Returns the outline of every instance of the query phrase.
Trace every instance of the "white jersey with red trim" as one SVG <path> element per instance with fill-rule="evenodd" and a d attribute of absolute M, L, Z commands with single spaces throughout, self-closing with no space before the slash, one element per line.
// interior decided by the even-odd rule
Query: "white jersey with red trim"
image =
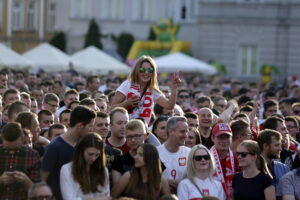
<path fill-rule="evenodd" d="M 203 197 L 199 191 L 199 189 L 201 190 L 204 196 L 212 196 L 216 197 L 221 200 L 225 200 L 226 196 L 223 190 L 221 183 L 213 178 L 207 178 L 203 180 L 195 177 L 194 180 L 195 184 L 199 187 L 198 188 L 187 178 L 181 181 L 178 186 L 177 193 L 178 199 L 183 200 L 201 200 Z"/>
<path fill-rule="evenodd" d="M 185 146 L 180 146 L 178 151 L 174 153 L 170 152 L 166 149 L 165 144 L 163 144 L 159 146 L 158 145 L 157 150 L 158 150 L 160 159 L 164 164 L 166 168 L 163 172 L 163 176 L 168 179 L 174 180 L 178 180 L 186 177 L 187 171 L 187 161 L 189 153 L 191 149 Z"/>
<path fill-rule="evenodd" d="M 125 108 L 128 110 L 130 119 L 134 119 L 139 117 L 144 118 L 147 123 L 148 124 L 149 124 L 151 116 L 151 114 L 154 108 L 154 104 L 163 94 L 157 91 L 149 89 L 143 94 L 142 99 L 141 96 L 142 91 L 140 90 L 140 86 L 137 84 L 132 84 L 131 81 L 127 80 L 121 84 L 117 90 L 119 92 L 126 96 L 126 99 L 128 99 L 132 96 L 135 95 L 140 97 L 140 100 L 137 106 L 133 108 L 131 107 Z"/>

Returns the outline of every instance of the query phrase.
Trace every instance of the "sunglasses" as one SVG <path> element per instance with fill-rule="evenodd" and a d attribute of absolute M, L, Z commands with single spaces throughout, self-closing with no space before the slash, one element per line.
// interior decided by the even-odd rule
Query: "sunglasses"
<path fill-rule="evenodd" d="M 190 98 L 190 96 L 186 95 L 181 95 L 177 97 L 184 99 L 182 98 L 188 99 L 186 98 Z"/>
<path fill-rule="evenodd" d="M 300 110 L 295 110 L 293 111 L 296 115 L 300 113 Z"/>
<path fill-rule="evenodd" d="M 139 72 L 144 73 L 148 70 L 148 72 L 152 74 L 154 71 L 154 69 L 152 68 L 148 68 L 140 67 L 139 70 Z"/>
<path fill-rule="evenodd" d="M 253 153 L 245 152 L 236 152 L 238 158 L 240 155 L 243 159 L 244 158 L 249 154 L 250 155 L 255 155 Z"/>
<path fill-rule="evenodd" d="M 194 160 L 196 161 L 200 161 L 204 159 L 204 160 L 208 161 L 206 160 L 210 160 L 210 155 L 197 155 L 199 156 L 194 156 Z"/>

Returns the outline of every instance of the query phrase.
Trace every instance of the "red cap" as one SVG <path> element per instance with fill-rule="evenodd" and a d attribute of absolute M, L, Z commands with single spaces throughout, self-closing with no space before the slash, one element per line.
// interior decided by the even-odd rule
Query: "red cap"
<path fill-rule="evenodd" d="M 218 136 L 223 134 L 227 134 L 231 136 L 232 136 L 232 131 L 229 125 L 224 123 L 218 123 L 220 124 L 216 124 L 213 129 L 212 132 L 212 133 L 214 136 Z"/>

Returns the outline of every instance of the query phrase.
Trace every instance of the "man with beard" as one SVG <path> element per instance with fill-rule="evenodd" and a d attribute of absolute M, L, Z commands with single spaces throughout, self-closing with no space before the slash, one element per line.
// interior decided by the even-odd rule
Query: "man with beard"
<path fill-rule="evenodd" d="M 199 117 L 199 127 L 198 129 L 200 133 L 201 137 L 202 144 L 205 146 L 209 149 L 213 146 L 213 143 L 211 139 L 211 132 L 213 120 L 213 113 L 211 109 L 207 108 L 201 108 L 198 113 Z"/>
<path fill-rule="evenodd" d="M 269 129 L 265 129 L 259 134 L 258 139 L 258 143 L 261 150 L 261 155 L 265 160 L 267 164 L 269 170 L 273 177 L 274 183 L 275 183 L 276 197 L 279 198 L 281 196 L 279 188 L 279 181 L 283 175 L 287 173 L 290 170 L 287 166 L 276 160 L 280 158 L 281 146 L 282 137 L 280 133 L 277 131 Z"/>

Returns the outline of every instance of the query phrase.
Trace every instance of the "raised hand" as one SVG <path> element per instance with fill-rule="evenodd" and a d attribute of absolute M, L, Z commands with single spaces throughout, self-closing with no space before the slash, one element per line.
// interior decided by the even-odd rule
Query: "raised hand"
<path fill-rule="evenodd" d="M 180 73 L 178 71 L 175 75 L 175 73 L 173 74 L 172 83 L 172 89 L 175 89 L 176 90 L 180 85 L 182 81 L 181 81 L 180 77 Z"/>

